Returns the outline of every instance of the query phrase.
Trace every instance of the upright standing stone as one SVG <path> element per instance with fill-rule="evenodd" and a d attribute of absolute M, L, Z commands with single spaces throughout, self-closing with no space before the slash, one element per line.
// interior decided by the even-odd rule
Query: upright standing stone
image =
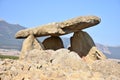
<path fill-rule="evenodd" d="M 79 32 L 74 32 L 73 38 L 72 36 L 70 40 L 71 42 L 71 47 L 69 49 L 72 51 L 74 51 L 78 53 L 80 57 L 81 56 L 82 57 L 87 55 L 90 50 L 94 45 L 95 47 L 95 45 L 92 39 L 87 33 L 82 31 L 77 31 Z"/>
<path fill-rule="evenodd" d="M 64 48 L 63 43 L 60 37 L 56 36 L 51 36 L 53 37 L 50 37 L 46 39 L 43 41 L 43 46 L 44 44 L 45 49 L 51 49 L 56 50 L 62 48 Z"/>
<path fill-rule="evenodd" d="M 21 53 L 19 58 L 21 59 L 25 59 L 24 58 L 28 51 L 29 52 L 31 50 L 36 49 L 43 50 L 44 48 L 44 47 L 41 42 L 38 41 L 33 35 L 29 35 L 24 41 L 22 47 Z"/>

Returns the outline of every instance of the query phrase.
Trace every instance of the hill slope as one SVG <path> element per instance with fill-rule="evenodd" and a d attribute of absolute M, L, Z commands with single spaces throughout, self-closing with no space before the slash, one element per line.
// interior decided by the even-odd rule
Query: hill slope
<path fill-rule="evenodd" d="M 119 59 L 120 59 L 120 46 L 118 47 L 108 47 L 111 53 L 113 53 L 115 54 L 111 54 L 110 57 L 110 58 L 113 57 Z"/>
<path fill-rule="evenodd" d="M 101 50 L 108 58 L 111 58 L 120 59 L 120 46 L 116 47 L 112 46 L 107 46 L 97 43 L 96 44 L 96 45 L 100 51 Z"/>
<path fill-rule="evenodd" d="M 26 29 L 24 27 L 17 24 L 10 24 L 3 20 L 0 20 L 0 48 L 7 49 L 20 49 L 19 45 L 20 47 L 21 45 L 21 40 L 19 40 L 15 39 L 15 37 L 14 36 L 16 32 L 22 29 Z"/>

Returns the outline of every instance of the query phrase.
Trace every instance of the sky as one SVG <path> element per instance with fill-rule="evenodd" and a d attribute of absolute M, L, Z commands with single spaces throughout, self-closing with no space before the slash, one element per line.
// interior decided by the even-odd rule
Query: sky
<path fill-rule="evenodd" d="M 53 22 L 59 22 L 72 18 L 79 16 L 93 15 L 97 16 L 101 18 L 101 23 L 95 26 L 84 30 L 84 31 L 88 32 L 95 42 L 100 43 L 105 45 L 114 46 L 120 46 L 120 0 L 0 0 L 0 19 L 2 19 L 10 23 L 15 24 L 19 24 L 25 27 L 29 28 L 38 26 Z M 64 37 L 69 37 L 72 35 L 68 35 Z"/>

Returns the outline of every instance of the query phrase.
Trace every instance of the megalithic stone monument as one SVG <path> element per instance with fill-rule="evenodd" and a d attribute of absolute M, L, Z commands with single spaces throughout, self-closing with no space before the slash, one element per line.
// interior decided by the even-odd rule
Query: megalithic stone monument
<path fill-rule="evenodd" d="M 72 51 L 73 51 L 79 54 L 80 57 L 85 57 L 89 59 L 90 60 L 98 60 L 98 56 L 99 55 L 102 55 L 100 56 L 99 56 L 101 60 L 106 58 L 103 53 L 98 51 L 96 47 L 94 52 L 92 52 L 90 51 L 94 49 L 92 48 L 96 46 L 95 45 L 94 42 L 90 36 L 87 32 L 83 32 L 82 30 L 87 28 L 92 27 L 100 23 L 101 19 L 99 17 L 95 16 L 82 16 L 74 18 L 61 22 L 56 22 L 43 25 L 35 27 L 36 28 L 30 28 L 18 31 L 15 36 L 17 39 L 21 39 L 26 38 L 23 43 L 21 54 L 21 56 L 20 58 L 24 57 L 22 58 L 24 58 L 28 51 L 32 50 L 33 49 L 45 50 L 49 49 L 56 50 L 62 48 L 64 48 L 63 43 L 60 37 L 58 36 L 65 35 L 70 33 L 74 33 L 75 34 L 71 37 L 71 41 L 70 45 L 71 45 L 69 49 Z M 36 37 L 41 37 L 43 36 L 52 36 L 48 38 L 43 41 L 43 43 L 37 41 Z M 97 53 L 93 53 L 96 51 L 97 51 Z"/>

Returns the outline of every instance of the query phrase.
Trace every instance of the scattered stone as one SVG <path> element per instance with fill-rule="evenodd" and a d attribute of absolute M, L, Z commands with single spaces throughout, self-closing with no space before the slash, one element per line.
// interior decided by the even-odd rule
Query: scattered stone
<path fill-rule="evenodd" d="M 99 60 L 105 60 L 106 58 L 106 57 L 102 52 L 97 49 L 97 47 L 93 46 L 90 50 L 85 58 L 85 59 L 88 64 L 92 64 L 94 61 Z"/>
<path fill-rule="evenodd" d="M 45 49 L 49 49 L 56 50 L 62 48 L 64 48 L 64 46 L 61 38 L 57 36 L 52 36 L 44 40 L 42 44 L 44 45 Z"/>
<path fill-rule="evenodd" d="M 120 64 L 117 62 L 110 60 L 101 60 L 93 61 L 95 62 L 91 65 L 89 65 L 81 59 L 77 53 L 69 51 L 70 50 L 64 49 L 60 49 L 55 51 L 53 50 L 42 50 L 34 49 L 30 51 L 29 52 L 24 60 L 9 60 L 11 59 L 0 60 L 0 63 L 3 63 L 1 64 L 0 65 L 0 79 L 3 80 L 120 80 Z"/>

